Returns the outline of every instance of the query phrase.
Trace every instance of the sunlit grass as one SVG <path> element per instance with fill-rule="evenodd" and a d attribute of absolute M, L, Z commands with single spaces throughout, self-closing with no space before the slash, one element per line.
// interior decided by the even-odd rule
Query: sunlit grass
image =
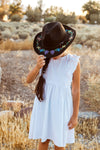
<path fill-rule="evenodd" d="M 15 42 L 8 39 L 9 40 L 3 41 L 2 42 L 0 45 L 0 49 L 2 53 L 4 51 L 7 50 L 9 51 L 14 50 L 29 50 L 33 49 L 33 47 L 32 43 L 33 45 L 32 41 L 26 40 L 18 42 Z"/>
<path fill-rule="evenodd" d="M 91 109 L 91 111 L 99 112 L 100 106 L 100 54 L 100 50 L 98 50 L 98 45 L 94 44 L 95 48 L 93 50 L 92 43 L 93 43 L 92 34 L 94 34 L 94 31 L 90 31 L 90 29 L 88 28 L 83 27 L 85 26 L 80 27 L 77 26 L 78 30 L 82 29 L 83 28 L 83 30 L 86 34 L 82 37 L 82 32 L 80 32 L 76 41 L 78 42 L 82 39 L 83 42 L 87 43 L 87 45 L 91 48 L 87 48 L 83 46 L 82 49 L 76 49 L 72 47 L 70 47 L 69 53 L 76 54 L 81 56 L 80 60 L 81 68 L 81 94 L 81 98 L 83 98 L 85 102 Z M 0 122 L 0 150 L 8 150 L 12 149 L 17 150 L 21 149 L 22 150 L 30 150 L 37 149 L 39 141 L 40 140 L 32 140 L 28 139 L 29 130 L 30 114 L 26 115 L 22 118 L 17 118 L 14 116 L 10 118 L 1 119 Z M 75 137 L 77 140 L 75 144 L 74 142 L 74 147 L 70 150 L 89 150 L 87 149 L 94 150 L 99 150 L 100 148 L 96 135 L 99 130 L 97 126 L 98 121 L 99 120 L 90 118 L 91 119 L 85 119 L 82 123 L 80 119 L 79 122 L 76 128 L 75 129 Z M 27 38 L 27 40 L 18 42 L 14 42 L 9 40 L 0 42 L 0 49 L 2 53 L 6 51 L 10 52 L 14 50 L 15 50 L 18 51 L 17 56 L 16 54 L 16 58 L 22 56 L 22 51 L 17 50 L 29 50 L 33 49 L 33 41 L 29 41 Z M 27 86 L 33 90 L 34 86 L 36 84 L 36 80 L 32 86 L 32 84 L 30 85 L 26 83 L 26 74 L 23 74 L 22 78 L 21 76 L 21 81 L 24 86 Z M 98 37 L 99 35 L 98 33 L 98 36 L 94 35 L 94 37 L 97 43 L 100 39 Z M 8 99 L 3 95 L 2 94 L 2 100 L 4 101 Z M 34 64 L 30 65 L 29 66 L 29 71 L 32 69 Z M 87 42 L 85 41 L 89 36 L 91 41 Z M 25 105 L 30 106 L 31 102 Z M 92 33 L 88 35 L 86 32 L 90 32 Z M 99 34 L 99 30 L 98 29 L 96 32 L 96 35 L 98 31 Z M 3 86 L 3 87 L 5 91 L 5 86 Z M 10 94 L 8 96 L 10 100 Z M 50 148 L 50 150 L 53 150 L 53 148 Z M 67 147 L 69 145 L 66 145 L 66 149 Z M 17 100 L 16 98 L 15 96 L 15 100 Z"/>
<path fill-rule="evenodd" d="M 5 148 L 6 149 L 10 149 L 10 148 L 18 150 L 17 149 L 29 150 L 36 149 L 36 147 L 38 147 L 39 140 L 33 140 L 28 139 L 29 127 L 30 121 L 30 117 L 31 113 L 30 113 L 26 116 L 25 114 L 23 118 L 17 117 L 19 118 L 17 118 L 13 116 L 12 118 L 6 118 L 5 120 L 1 120 L 0 123 L 0 140 L 1 150 Z M 76 137 L 78 142 L 74 143 L 74 146 L 72 150 L 76 149 L 74 148 L 77 148 L 77 150 L 82 150 L 86 149 L 87 150 L 87 146 L 83 143 L 86 141 L 82 142 L 80 138 L 79 139 L 78 134 L 82 134 L 85 139 L 86 137 L 86 135 L 88 140 L 88 137 L 91 137 L 91 135 L 94 135 L 94 138 L 97 131 L 97 120 L 88 120 L 87 122 L 85 121 L 81 124 L 82 125 L 78 124 L 75 130 L 76 130 L 75 138 Z M 91 142 L 91 147 L 94 150 L 94 144 L 97 149 L 95 150 L 99 150 L 99 146 L 97 142 L 92 139 Z M 66 147 L 68 146 L 67 144 Z M 89 122 L 91 121 L 91 123 Z"/>
<path fill-rule="evenodd" d="M 88 90 L 86 90 L 83 96 L 84 99 L 86 100 L 90 107 L 92 107 L 92 109 L 93 109 L 97 112 L 100 108 L 100 75 L 98 75 L 92 74 L 91 76 L 91 73 L 88 79 L 87 78 Z"/>

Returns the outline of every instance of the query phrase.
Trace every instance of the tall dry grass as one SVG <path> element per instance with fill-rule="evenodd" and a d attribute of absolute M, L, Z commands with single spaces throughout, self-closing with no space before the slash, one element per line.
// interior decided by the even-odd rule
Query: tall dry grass
<path fill-rule="evenodd" d="M 88 88 L 89 89 L 85 91 L 83 97 L 85 100 L 89 105 L 89 106 L 97 112 L 100 108 L 100 75 L 91 74 L 93 75 L 91 75 L 90 73 L 90 76 L 87 80 Z"/>
<path fill-rule="evenodd" d="M 29 124 L 29 117 L 31 116 L 27 115 L 27 118 L 25 114 L 23 119 L 19 117 L 18 118 L 14 117 L 11 119 L 6 118 L 6 120 L 2 120 L 0 123 L 0 145 L 1 150 L 5 149 L 4 148 L 8 150 L 9 149 L 23 149 L 23 150 L 27 149 L 31 149 L 35 147 L 35 142 L 32 142 L 34 141 L 28 139 L 27 136 L 28 136 Z"/>
<path fill-rule="evenodd" d="M 39 139 L 36 140 L 28 139 L 29 128 L 30 118 L 31 113 L 26 116 L 27 115 L 24 115 L 24 118 L 17 117 L 19 118 L 13 117 L 12 119 L 6 118 L 6 119 L 1 121 L 0 124 L 0 149 L 3 150 L 11 150 L 9 149 L 18 150 L 18 149 L 25 150 L 29 150 L 38 149 Z M 91 138 L 91 131 L 93 136 L 94 134 L 94 138 L 97 138 L 95 137 L 96 133 L 96 129 L 97 121 L 95 120 L 94 119 L 91 123 L 92 127 L 91 129 L 90 123 L 90 121 L 86 122 L 87 121 L 83 121 L 83 123 L 80 127 L 79 123 L 75 129 L 76 131 L 75 138 L 76 136 L 77 140 L 72 147 L 71 150 L 88 150 L 88 147 L 91 146 L 91 150 L 99 150 L 100 147 L 98 141 L 93 139 L 86 144 L 86 139 L 87 141 L 90 136 Z M 78 134 L 82 134 L 84 136 L 81 138 L 85 138 L 83 142 L 83 139 L 79 138 Z M 50 150 L 54 150 L 53 149 L 52 147 L 51 149 L 49 145 Z M 67 149 L 68 145 L 68 143 L 66 146 Z"/>
<path fill-rule="evenodd" d="M 14 117 L 12 119 L 6 120 L 2 120 L 2 122 L 0 122 L 0 142 L 1 150 L 7 150 L 12 149 L 16 150 L 20 149 L 23 150 L 27 150 L 38 149 L 39 140 L 29 140 L 28 137 L 29 130 L 30 114 L 27 115 L 29 116 L 25 116 L 22 120 L 22 118 L 18 118 Z M 96 51 L 95 52 L 88 49 L 77 50 L 73 49 L 70 48 L 69 53 L 71 52 L 72 54 L 74 53 L 81 56 L 81 76 L 86 82 L 88 86 L 88 90 L 84 91 L 82 96 L 86 101 L 86 102 L 90 104 L 90 107 L 94 109 L 95 111 L 100 109 L 99 104 L 100 98 L 99 100 L 100 94 L 100 90 L 99 86 L 100 80 L 98 61 L 99 60 L 100 52 Z M 91 119 L 84 120 L 83 122 L 79 121 L 79 123 L 75 129 L 75 137 L 77 140 L 72 147 L 71 150 L 89 150 L 87 149 L 94 150 L 98 150 L 100 149 L 100 145 L 99 144 L 96 136 L 98 131 L 97 125 L 98 121 L 99 120 L 95 119 L 89 118 Z M 23 81 L 23 85 L 25 82 L 25 76 L 22 81 Z M 53 148 L 49 146 L 49 150 L 53 150 Z M 66 145 L 66 148 L 68 148 L 68 145 Z"/>
<path fill-rule="evenodd" d="M 32 50 L 33 48 L 33 41 L 26 40 L 18 42 L 14 42 L 8 39 L 9 40 L 3 41 L 2 42 L 0 45 L 0 48 L 1 52 L 5 52 L 5 50 L 11 51 L 12 50 Z"/>
<path fill-rule="evenodd" d="M 71 50 L 68 52 L 74 53 L 81 56 L 81 62 L 80 60 L 81 66 L 81 79 L 82 87 L 84 83 L 85 82 L 87 86 L 87 90 L 83 87 L 82 88 L 82 93 L 81 97 L 84 98 L 85 102 L 91 107 L 91 110 L 98 112 L 100 108 L 100 71 L 100 66 L 99 68 L 100 60 L 99 62 L 100 51 L 95 50 L 93 51 L 89 48 L 82 47 L 82 49 L 76 49 L 72 47 L 71 46 Z M 1 121 L 0 124 L 0 149 L 3 150 L 20 150 L 18 149 L 24 150 L 28 150 L 37 149 L 39 140 L 30 140 L 28 139 L 29 127 L 30 115 L 29 113 L 27 117 L 26 115 L 23 119 L 19 117 L 19 118 L 14 117 L 11 119 L 6 119 Z M 97 119 L 90 119 L 86 121 L 80 122 L 79 123 L 75 129 L 75 135 L 76 139 L 78 139 L 74 146 L 71 150 L 89 150 L 87 149 L 94 150 L 99 150 L 100 148 L 96 135 L 98 130 L 97 127 L 97 123 L 98 123 Z M 3 41 L 0 45 L 0 50 L 5 53 L 5 50 L 11 51 L 12 50 L 26 50 L 33 49 L 32 41 L 26 40 L 18 43 L 7 40 L 8 41 Z M 24 84 L 26 80 L 25 81 L 26 77 L 25 75 L 22 79 L 22 83 Z M 90 44 L 92 44 L 93 40 L 92 40 Z M 25 86 L 30 86 L 26 84 L 25 84 Z M 83 42 L 84 40 L 86 38 L 83 38 Z M 79 136 L 80 133 L 82 137 Z M 67 147 L 69 145 L 66 145 L 66 149 Z M 53 149 L 49 147 L 50 149 L 51 150 Z"/>

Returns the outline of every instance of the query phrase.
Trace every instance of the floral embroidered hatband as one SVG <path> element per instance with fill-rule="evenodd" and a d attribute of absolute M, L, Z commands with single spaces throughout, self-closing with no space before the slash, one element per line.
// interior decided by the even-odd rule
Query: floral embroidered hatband
<path fill-rule="evenodd" d="M 46 55 L 49 53 L 53 55 L 57 50 L 59 52 L 60 51 L 68 45 L 73 38 L 74 34 L 73 36 L 74 33 L 70 30 L 66 29 L 65 31 L 69 33 L 70 35 L 69 41 L 64 45 L 63 45 L 59 48 L 58 48 L 51 50 L 50 51 L 45 49 L 41 49 L 39 46 L 39 42 L 41 39 L 41 34 L 40 37 L 37 38 L 36 47 L 39 51 L 40 52 L 44 52 L 45 56 Z"/>

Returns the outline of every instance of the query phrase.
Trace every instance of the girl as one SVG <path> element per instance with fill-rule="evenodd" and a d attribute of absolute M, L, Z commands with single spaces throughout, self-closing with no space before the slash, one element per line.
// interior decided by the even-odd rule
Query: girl
<path fill-rule="evenodd" d="M 48 149 L 48 145 L 50 140 L 53 140 L 55 148 L 55 150 L 64 150 L 66 144 L 75 142 L 74 129 L 76 126 L 78 122 L 78 116 L 80 97 L 80 63 L 79 58 L 81 57 L 74 54 L 68 54 L 67 50 L 70 45 L 74 39 L 76 34 L 75 30 L 68 26 L 64 25 L 59 22 L 51 22 L 53 23 L 48 23 L 44 25 L 44 26 L 41 33 L 40 31 L 35 37 L 33 46 L 35 51 L 38 55 L 37 62 L 35 68 L 28 74 L 27 79 L 27 83 L 29 83 L 33 82 L 39 72 L 40 77 L 37 84 L 35 88 L 35 91 L 36 95 L 34 101 L 34 105 L 31 116 L 29 134 L 29 139 L 40 139 L 38 150 L 46 150 Z"/>

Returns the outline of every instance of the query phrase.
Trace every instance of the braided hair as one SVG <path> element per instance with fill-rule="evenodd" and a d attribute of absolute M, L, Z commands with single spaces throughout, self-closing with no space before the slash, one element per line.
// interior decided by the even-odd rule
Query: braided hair
<path fill-rule="evenodd" d="M 50 59 L 51 58 L 46 58 L 45 60 L 45 64 L 42 69 L 41 76 L 40 76 L 37 84 L 35 88 L 35 92 L 40 102 L 43 101 L 44 85 L 45 83 L 45 78 L 43 77 L 43 73 L 45 73 L 49 63 Z"/>

